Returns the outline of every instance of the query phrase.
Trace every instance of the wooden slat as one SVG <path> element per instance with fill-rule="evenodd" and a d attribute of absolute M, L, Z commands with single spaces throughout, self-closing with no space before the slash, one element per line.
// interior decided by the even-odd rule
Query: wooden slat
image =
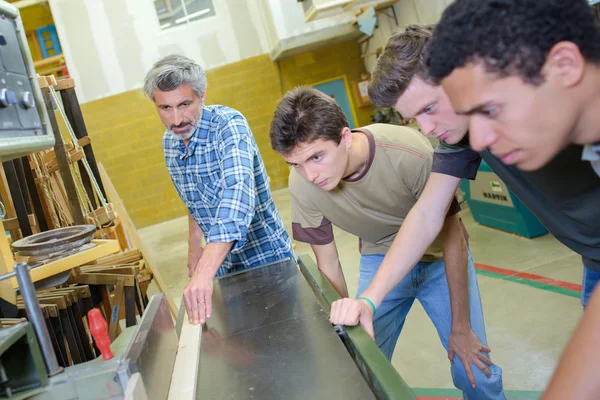
<path fill-rule="evenodd" d="M 135 275 L 126 275 L 115 273 L 83 273 L 70 277 L 68 281 L 70 283 L 74 283 L 90 285 L 115 285 L 118 281 L 122 281 L 125 286 L 134 286 Z"/>
<path fill-rule="evenodd" d="M 94 266 L 108 266 L 112 265 L 125 264 L 137 261 L 142 259 L 142 255 L 139 249 L 134 249 L 128 251 L 100 258 L 93 263 Z"/>
<path fill-rule="evenodd" d="M 59 54 L 59 55 L 54 56 L 43 59 L 36 61 L 33 62 L 33 64 L 36 69 L 40 67 L 44 67 L 44 66 L 59 62 L 64 59 L 64 55 L 63 54 Z M 44 74 L 39 73 L 42 75 Z"/>
<path fill-rule="evenodd" d="M 129 265 L 131 266 L 123 265 L 116 265 L 112 266 L 82 266 L 80 269 L 80 273 L 101 273 L 124 274 L 122 273 L 131 274 L 138 274 L 140 270 L 139 265 Z"/>
<path fill-rule="evenodd" d="M 54 90 L 59 91 L 76 87 L 75 86 L 75 83 L 73 78 L 64 78 L 66 79 L 61 79 L 57 81 L 57 85 L 56 85 Z"/>

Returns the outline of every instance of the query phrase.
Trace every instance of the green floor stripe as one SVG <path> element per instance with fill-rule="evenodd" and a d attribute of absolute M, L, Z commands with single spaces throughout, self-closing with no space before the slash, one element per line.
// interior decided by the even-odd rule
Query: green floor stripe
<path fill-rule="evenodd" d="M 582 294 L 574 290 L 563 288 L 534 281 L 527 279 L 514 276 L 509 276 L 493 272 L 482 270 L 476 270 L 476 273 L 479 275 L 500 279 L 506 280 L 517 283 L 536 288 L 576 298 L 580 298 Z"/>
<path fill-rule="evenodd" d="M 462 398 L 462 392 L 456 389 L 428 388 L 410 388 L 416 396 L 445 397 L 458 398 Z M 507 400 L 539 400 L 543 392 L 537 391 L 508 390 L 505 390 L 505 393 Z"/>

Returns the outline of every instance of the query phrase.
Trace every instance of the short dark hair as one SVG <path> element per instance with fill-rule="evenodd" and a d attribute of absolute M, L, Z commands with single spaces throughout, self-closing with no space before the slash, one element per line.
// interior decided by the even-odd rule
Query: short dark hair
<path fill-rule="evenodd" d="M 451 74 L 454 69 L 462 67 L 471 62 L 482 61 L 487 71 L 502 76 L 518 76 L 528 83 L 536 85 L 543 83 L 541 70 L 552 47 L 560 41 L 570 41 L 578 46 L 584 58 L 589 62 L 596 63 L 600 62 L 600 29 L 592 13 L 592 9 L 586 0 L 457 0 L 445 10 L 435 30 L 426 55 L 426 62 L 431 76 L 438 82 Z"/>
<path fill-rule="evenodd" d="M 340 107 L 333 98 L 311 87 L 301 86 L 286 93 L 277 105 L 270 129 L 270 139 L 273 150 L 285 155 L 293 151 L 298 145 L 312 142 L 317 139 L 330 140 L 339 144 L 341 140 L 341 132 L 348 124 L 347 118 Z"/>
<path fill-rule="evenodd" d="M 397 31 L 388 41 L 383 52 L 377 61 L 368 89 L 368 93 L 371 100 L 376 106 L 386 107 L 393 106 L 405 91 L 414 77 L 418 77 L 431 84 L 431 79 L 429 75 L 423 58 L 424 50 L 432 37 L 434 25 L 409 25 L 402 31 Z"/>

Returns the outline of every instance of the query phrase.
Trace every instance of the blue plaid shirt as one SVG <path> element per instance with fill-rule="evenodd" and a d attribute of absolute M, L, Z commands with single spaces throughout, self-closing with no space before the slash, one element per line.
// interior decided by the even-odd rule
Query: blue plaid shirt
<path fill-rule="evenodd" d="M 221 269 L 247 268 L 293 256 L 291 243 L 271 196 L 265 168 L 256 143 L 246 120 L 241 113 L 224 105 L 203 106 L 201 123 L 188 143 L 188 148 L 168 130 L 163 137 L 163 146 L 167 168 L 178 193 L 202 231 L 207 242 L 235 242 Z"/>

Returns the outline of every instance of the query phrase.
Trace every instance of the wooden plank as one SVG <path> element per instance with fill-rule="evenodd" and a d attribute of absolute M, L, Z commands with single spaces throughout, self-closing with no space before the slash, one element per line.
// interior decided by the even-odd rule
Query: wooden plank
<path fill-rule="evenodd" d="M 137 373 L 132 374 L 129 379 L 126 387 L 124 396 L 125 400 L 148 400 L 148 399 L 141 375 L 138 371 Z"/>
<path fill-rule="evenodd" d="M 100 257 L 115 253 L 119 251 L 119 245 L 117 240 L 93 240 L 96 246 L 58 260 L 50 262 L 42 266 L 32 269 L 30 273 L 32 281 L 35 282 L 85 264 Z M 13 288 L 18 288 L 18 284 L 16 278 L 11 278 L 11 283 Z M 13 272 L 13 265 L 10 265 L 7 272 Z"/>
<path fill-rule="evenodd" d="M 148 267 L 152 272 L 156 283 L 160 291 L 164 293 L 172 315 L 176 319 L 178 310 L 172 298 L 166 292 L 167 287 L 149 252 L 145 251 L 142 241 L 125 207 L 102 164 L 98 163 L 99 172 L 105 188 L 108 197 L 120 218 L 121 222 L 125 229 L 135 248 L 139 249 Z"/>
<path fill-rule="evenodd" d="M 184 317 L 175 364 L 172 375 L 171 383 L 169 391 L 168 400 L 195 400 L 196 396 L 201 343 L 202 325 L 198 324 L 194 325 L 190 324 L 188 318 Z"/>

